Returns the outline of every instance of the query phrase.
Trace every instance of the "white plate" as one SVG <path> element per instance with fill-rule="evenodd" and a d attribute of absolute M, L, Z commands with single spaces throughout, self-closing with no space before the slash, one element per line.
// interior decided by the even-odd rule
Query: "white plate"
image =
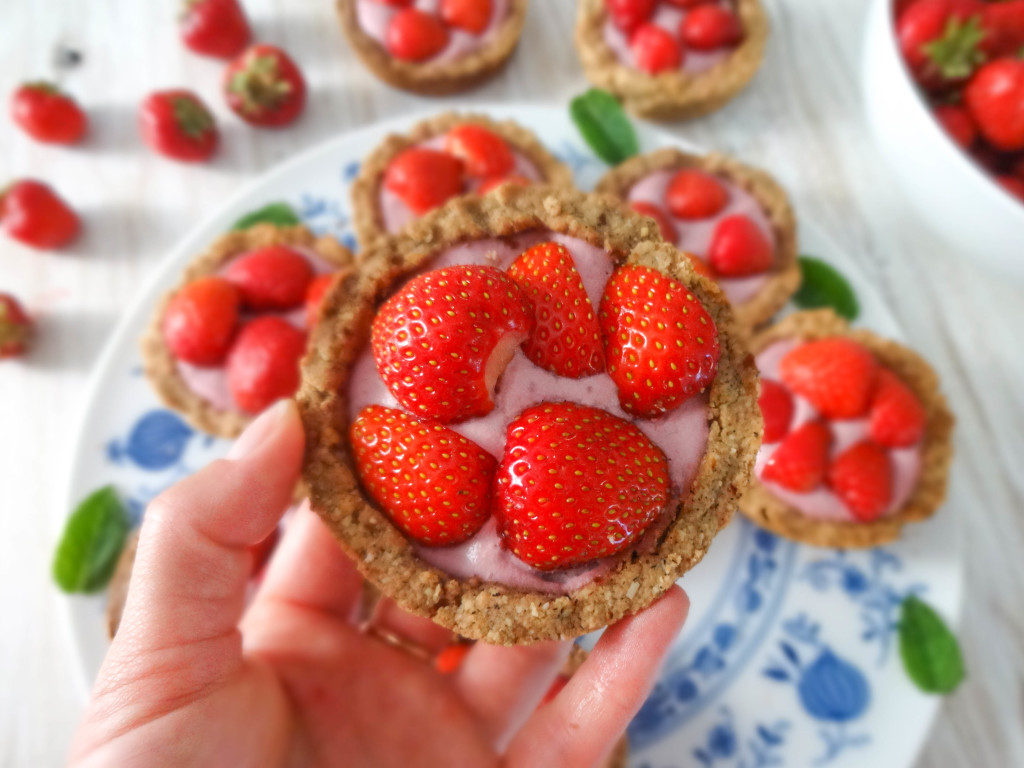
<path fill-rule="evenodd" d="M 713 766 L 717 768 L 830 765 L 904 768 L 913 762 L 937 709 L 938 700 L 919 693 L 906 678 L 894 647 L 899 600 L 909 591 L 920 591 L 945 616 L 955 622 L 961 609 L 962 563 L 952 515 L 946 513 L 925 524 L 913 526 L 899 543 L 872 551 L 845 553 L 796 545 L 756 528 L 738 516 L 718 537 L 705 560 L 682 580 L 692 600 L 691 618 L 672 651 L 656 689 L 630 728 L 634 767 Z M 347 133 L 265 175 L 197 228 L 176 248 L 124 319 L 97 365 L 70 475 L 68 508 L 101 485 L 113 482 L 138 515 L 150 497 L 224 453 L 227 443 L 197 433 L 160 405 L 142 375 L 137 343 L 157 296 L 175 283 L 184 264 L 241 216 L 271 201 L 289 201 L 316 232 L 330 232 L 352 245 L 348 189 L 361 161 L 390 131 L 402 131 L 418 118 L 408 118 Z M 497 117 L 513 117 L 533 130 L 575 170 L 580 187 L 589 189 L 606 168 L 586 148 L 564 110 L 506 105 L 485 110 Z M 829 260 L 852 281 L 862 305 L 861 323 L 897 339 L 901 333 L 881 300 L 845 253 L 811 225 L 801 224 L 802 250 Z M 73 642 L 81 663 L 83 691 L 92 684 L 107 646 L 102 597 L 68 599 Z M 639 125 L 641 146 L 646 151 L 679 141 Z"/>

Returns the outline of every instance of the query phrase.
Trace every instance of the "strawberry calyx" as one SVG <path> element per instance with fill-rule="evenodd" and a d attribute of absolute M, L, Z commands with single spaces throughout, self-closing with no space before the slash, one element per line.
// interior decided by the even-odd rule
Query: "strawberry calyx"
<path fill-rule="evenodd" d="M 5 303 L 0 302 L 0 349 L 15 345 L 23 345 L 28 339 L 30 331 L 30 326 L 9 310 Z"/>
<path fill-rule="evenodd" d="M 232 75 L 227 89 L 240 97 L 242 110 L 248 114 L 257 114 L 265 110 L 272 110 L 279 106 L 292 92 L 293 86 L 290 82 L 281 76 L 278 58 L 272 55 L 258 55 L 251 58 L 242 69 Z"/>
<path fill-rule="evenodd" d="M 970 76 L 988 58 L 980 46 L 987 35 L 978 16 L 973 16 L 963 21 L 954 18 L 950 18 L 941 36 L 921 47 L 941 76 L 948 80 L 961 80 Z"/>
<path fill-rule="evenodd" d="M 194 99 L 184 96 L 176 96 L 171 99 L 175 121 L 185 135 L 194 139 L 202 138 L 214 128 L 214 121 L 212 116 L 204 106 Z"/>
<path fill-rule="evenodd" d="M 62 92 L 56 84 L 48 81 L 38 80 L 40 81 L 32 81 L 24 83 L 21 87 L 24 89 L 57 96 L 62 95 Z"/>

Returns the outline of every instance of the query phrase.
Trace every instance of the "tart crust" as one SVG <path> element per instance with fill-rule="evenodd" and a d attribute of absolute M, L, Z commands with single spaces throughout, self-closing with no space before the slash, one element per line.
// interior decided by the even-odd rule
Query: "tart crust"
<path fill-rule="evenodd" d="M 863 549 L 898 539 L 905 524 L 922 521 L 932 516 L 945 499 L 949 468 L 953 455 L 952 434 L 955 420 L 939 388 L 938 377 L 925 360 L 908 348 L 865 329 L 851 329 L 848 323 L 830 309 L 794 313 L 755 335 L 750 344 L 755 355 L 775 342 L 795 338 L 807 341 L 835 336 L 845 336 L 860 343 L 876 356 L 879 362 L 898 376 L 916 395 L 927 413 L 927 425 L 921 446 L 921 469 L 917 484 L 905 505 L 890 516 L 868 523 L 827 521 L 809 517 L 782 501 L 755 477 L 740 502 L 740 510 L 756 523 L 782 536 L 814 546 Z"/>
<path fill-rule="evenodd" d="M 321 323 L 314 329 L 297 400 L 307 433 L 304 474 L 313 508 L 325 521 L 364 575 L 406 610 L 427 617 L 465 637 L 506 645 L 572 638 L 604 626 L 646 607 L 703 557 L 715 534 L 729 521 L 740 495 L 747 487 L 762 434 L 761 415 L 756 403 L 758 379 L 753 360 L 718 285 L 698 275 L 673 247 L 652 237 L 650 220 L 622 208 L 611 198 L 564 189 L 506 185 L 485 196 L 462 196 L 409 225 L 403 233 L 380 242 L 366 254 L 361 271 L 337 282 L 325 298 Z M 458 580 L 418 559 L 412 545 L 367 498 L 359 487 L 348 442 L 348 386 L 351 367 L 368 342 L 374 312 L 394 287 L 449 244 L 476 239 L 507 236 L 540 227 L 567 234 L 613 253 L 619 263 L 647 265 L 688 285 L 711 314 L 719 331 L 721 351 L 718 374 L 709 391 L 707 449 L 693 484 L 652 551 L 625 558 L 605 576 L 565 595 L 542 594 L 473 579 Z"/>
<path fill-rule="evenodd" d="M 497 73 L 506 63 L 518 44 L 525 20 L 529 0 L 509 0 L 508 14 L 490 42 L 474 51 L 450 61 L 440 63 L 403 61 L 395 58 L 376 40 L 364 31 L 357 17 L 356 0 L 336 0 L 336 6 L 343 32 L 363 64 L 382 80 L 397 88 L 424 95 L 440 96 L 469 89 L 485 81 Z"/>
<path fill-rule="evenodd" d="M 722 153 L 694 155 L 671 146 L 631 158 L 607 172 L 597 184 L 596 191 L 613 195 L 623 201 L 627 200 L 630 189 L 644 177 L 661 170 L 691 168 L 722 177 L 752 195 L 759 203 L 772 227 L 775 247 L 775 263 L 765 284 L 751 300 L 733 307 L 738 322 L 746 329 L 753 329 L 771 319 L 789 300 L 799 287 L 801 276 L 798 259 L 796 218 L 786 191 L 767 172 L 742 163 Z"/>
<path fill-rule="evenodd" d="M 657 120 L 680 120 L 699 116 L 719 109 L 744 89 L 760 67 L 769 30 L 768 18 L 759 0 L 736 0 L 735 6 L 746 36 L 726 59 L 704 72 L 688 73 L 678 70 L 651 75 L 624 65 L 605 41 L 603 30 L 607 15 L 605 0 L 579 0 L 575 37 L 575 45 L 586 76 L 596 86 L 614 93 L 629 110 L 640 116 Z"/>
<path fill-rule="evenodd" d="M 379 238 L 388 236 L 379 208 L 380 189 L 386 170 L 396 156 L 404 150 L 446 133 L 456 126 L 467 124 L 481 126 L 503 137 L 514 150 L 524 155 L 537 169 L 546 185 L 567 186 L 572 185 L 572 171 L 548 151 L 530 130 L 510 120 L 498 122 L 482 114 L 445 112 L 421 121 L 404 134 L 391 134 L 363 161 L 359 173 L 352 186 L 353 226 L 361 247 L 366 248 Z"/>
<path fill-rule="evenodd" d="M 177 363 L 166 344 L 162 332 L 163 318 L 170 300 L 185 285 L 197 279 L 216 273 L 232 259 L 254 249 L 272 245 L 288 245 L 309 250 L 341 271 L 350 270 L 354 264 L 354 256 L 331 236 L 317 237 L 303 226 L 277 227 L 271 224 L 260 224 L 245 230 L 228 232 L 212 243 L 207 250 L 195 257 L 184 270 L 180 282 L 157 302 L 150 323 L 141 340 L 141 352 L 145 374 L 156 392 L 166 406 L 178 412 L 195 428 L 223 438 L 235 438 L 254 417 L 239 411 L 220 411 L 191 390 L 178 371 Z"/>

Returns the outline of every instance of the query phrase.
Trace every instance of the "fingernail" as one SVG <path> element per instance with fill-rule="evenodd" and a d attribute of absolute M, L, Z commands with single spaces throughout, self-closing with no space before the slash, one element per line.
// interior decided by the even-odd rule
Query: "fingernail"
<path fill-rule="evenodd" d="M 292 400 L 285 399 L 277 402 L 254 420 L 243 432 L 229 450 L 226 458 L 230 460 L 239 460 L 249 455 L 276 431 L 292 406 Z"/>

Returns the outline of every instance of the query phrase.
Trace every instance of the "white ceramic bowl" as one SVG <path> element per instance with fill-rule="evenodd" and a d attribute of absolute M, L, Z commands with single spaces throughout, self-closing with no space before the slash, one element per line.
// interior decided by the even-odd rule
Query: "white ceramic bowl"
<path fill-rule="evenodd" d="M 1024 281 L 1024 205 L 1012 197 L 958 147 L 932 116 L 913 82 L 898 50 L 892 11 L 892 0 L 874 0 L 868 19 L 862 66 L 862 84 L 869 124 L 878 144 L 900 181 L 906 195 L 934 229 L 967 259 L 983 262 Z"/>

